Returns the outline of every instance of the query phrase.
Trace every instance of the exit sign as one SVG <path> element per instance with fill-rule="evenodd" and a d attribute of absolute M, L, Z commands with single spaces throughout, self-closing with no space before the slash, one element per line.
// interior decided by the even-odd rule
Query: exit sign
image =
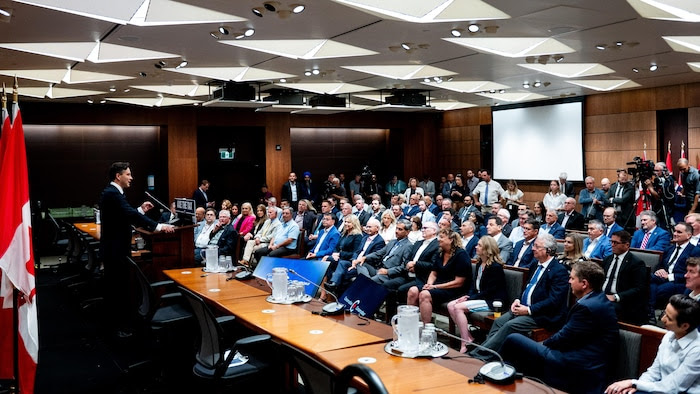
<path fill-rule="evenodd" d="M 223 160 L 233 160 L 235 155 L 235 148 L 220 148 L 219 151 L 220 159 Z"/>

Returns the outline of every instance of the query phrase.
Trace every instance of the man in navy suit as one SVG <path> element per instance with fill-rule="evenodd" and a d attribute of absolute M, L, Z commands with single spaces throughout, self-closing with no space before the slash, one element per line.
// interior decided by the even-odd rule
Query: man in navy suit
<path fill-rule="evenodd" d="M 604 210 L 603 215 L 604 231 L 604 235 L 609 238 L 610 238 L 613 233 L 624 230 L 624 228 L 618 224 L 616 222 L 617 213 L 613 207 L 609 207 Z"/>
<path fill-rule="evenodd" d="M 641 325 L 647 323 L 649 296 L 649 278 L 646 265 L 633 254 L 629 252 L 631 236 L 626 231 L 622 230 L 611 235 L 611 242 L 613 254 L 605 258 L 603 262 L 603 268 L 606 276 L 603 288 L 607 298 L 613 303 L 619 321 L 636 325 Z"/>
<path fill-rule="evenodd" d="M 473 222 L 468 220 L 463 222 L 460 227 L 460 235 L 462 236 L 463 246 L 468 255 L 469 259 L 474 259 L 476 252 L 475 248 L 478 243 L 479 237 L 475 235 L 475 226 Z"/>
<path fill-rule="evenodd" d="M 239 235 L 231 223 L 230 211 L 226 210 L 221 210 L 219 213 L 219 218 L 218 222 L 212 230 L 210 234 L 210 238 L 209 245 L 218 245 L 218 252 L 220 256 L 231 256 L 234 261 L 238 261 L 238 256 L 235 256 L 236 251 L 235 249 Z"/>
<path fill-rule="evenodd" d="M 419 212 L 420 214 L 420 209 L 418 204 L 420 199 L 420 195 L 418 194 L 412 194 L 409 198 L 409 204 L 403 209 L 403 213 L 405 217 L 410 219 L 411 217 L 416 216 Z"/>
<path fill-rule="evenodd" d="M 616 221 L 618 224 L 626 229 L 630 229 L 629 232 L 634 232 L 635 220 L 634 210 L 635 206 L 634 202 L 635 189 L 632 183 L 628 181 L 628 173 L 623 169 L 618 171 L 618 182 L 612 185 L 606 197 L 606 206 L 614 207 L 618 214 Z"/>
<path fill-rule="evenodd" d="M 551 235 L 556 239 L 564 239 L 565 235 L 565 228 L 563 227 L 557 222 L 558 218 L 556 210 L 552 209 L 548 209 L 546 213 L 545 218 L 545 223 L 542 224 L 540 228 L 540 235 L 547 234 Z"/>
<path fill-rule="evenodd" d="M 657 306 L 662 307 L 667 303 L 671 295 L 684 293 L 685 285 L 686 261 L 688 257 L 695 257 L 700 254 L 700 249 L 696 249 L 689 241 L 692 234 L 692 227 L 683 221 L 682 223 L 675 224 L 672 243 L 665 251 L 662 260 L 657 266 L 651 276 L 650 289 L 650 304 L 652 311 Z"/>
<path fill-rule="evenodd" d="M 318 236 L 318 240 L 313 248 L 309 252 L 306 257 L 306 259 L 319 259 L 332 254 L 340 238 L 340 233 L 335 227 L 332 213 L 328 212 L 322 215 L 322 228 L 319 232 Z"/>
<path fill-rule="evenodd" d="M 361 258 L 383 248 L 386 244 L 383 238 L 378 234 L 380 223 L 375 219 L 370 219 L 367 224 L 365 233 L 360 243 L 361 247 L 353 253 L 351 261 L 345 260 L 341 260 L 333 273 L 330 281 L 325 285 L 327 289 L 335 293 L 342 286 L 348 281 L 357 276 L 357 265 L 362 261 Z"/>
<path fill-rule="evenodd" d="M 567 196 L 567 197 L 571 197 L 573 198 L 575 194 L 574 189 L 573 183 L 571 181 L 567 181 L 568 175 L 566 172 L 562 172 L 559 177 L 559 181 L 560 189 L 561 193 Z"/>
<path fill-rule="evenodd" d="M 614 308 L 601 290 L 605 276 L 603 270 L 595 263 L 586 261 L 574 264 L 569 280 L 572 292 L 578 300 L 569 312 L 564 326 L 541 344 L 519 333 L 512 334 L 507 337 L 502 349 L 503 358 L 514 365 L 518 371 L 527 375 L 539 377 L 546 383 L 558 389 L 574 393 L 601 393 L 605 387 L 607 367 L 613 353 L 616 349 L 619 336 L 617 320 Z"/>
<path fill-rule="evenodd" d="M 168 223 L 170 224 L 175 222 L 177 218 L 176 206 L 174 200 L 170 205 L 170 209 L 165 211 L 162 213 L 160 219 L 157 221 L 160 223 Z"/>
<path fill-rule="evenodd" d="M 534 219 L 528 219 L 521 226 L 525 238 L 517 242 L 514 247 L 513 252 L 506 264 L 512 266 L 527 268 L 529 268 L 534 260 L 533 248 L 534 240 L 538 237 L 540 225 L 538 221 Z"/>
<path fill-rule="evenodd" d="M 610 243 L 610 239 L 603 235 L 604 227 L 602 223 L 596 220 L 591 220 L 588 224 L 588 238 L 584 239 L 583 248 L 583 255 L 587 258 L 603 259 L 612 254 L 612 247 Z"/>
<path fill-rule="evenodd" d="M 215 204 L 215 202 L 210 202 L 208 197 L 206 193 L 210 186 L 210 182 L 205 179 L 201 181 L 200 185 L 193 193 L 192 199 L 195 199 L 195 207 L 213 207 Z"/>
<path fill-rule="evenodd" d="M 635 231 L 631 244 L 631 247 L 646 250 L 651 250 L 664 251 L 668 248 L 670 241 L 670 235 L 667 231 L 657 226 L 657 216 L 652 210 L 644 210 L 640 214 L 641 229 Z"/>
<path fill-rule="evenodd" d="M 532 263 L 527 279 L 528 283 L 520 299 L 516 299 L 510 306 L 510 310 L 494 321 L 493 325 L 486 339 L 482 345 L 495 351 L 499 351 L 507 336 L 513 333 L 519 333 L 526 334 L 536 328 L 542 327 L 552 330 L 558 329 L 563 323 L 566 316 L 566 304 L 569 287 L 567 282 L 569 274 L 566 268 L 554 257 L 557 251 L 557 241 L 549 234 L 545 234 L 535 240 L 533 251 L 537 263 Z M 493 356 L 485 352 L 481 352 L 477 349 L 471 352 L 472 356 L 484 359 L 489 359 Z"/>
<path fill-rule="evenodd" d="M 127 201 L 124 195 L 125 189 L 129 188 L 133 179 L 129 162 L 114 162 L 109 169 L 110 184 L 103 191 L 100 199 L 101 225 L 100 250 L 104 260 L 104 276 L 106 287 L 105 297 L 107 302 L 107 309 L 116 324 L 126 324 L 131 315 L 129 299 L 129 271 L 126 259 L 131 256 L 132 226 L 142 227 L 150 231 L 174 232 L 174 226 L 167 224 L 158 224 L 143 214 L 154 207 L 151 202 L 144 202 L 138 209 L 134 209 Z M 118 336 L 128 336 L 128 327 L 116 327 Z"/>

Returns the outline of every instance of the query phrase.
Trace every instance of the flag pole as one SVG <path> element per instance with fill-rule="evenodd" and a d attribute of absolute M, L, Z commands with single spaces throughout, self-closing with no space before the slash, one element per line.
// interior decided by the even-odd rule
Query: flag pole
<path fill-rule="evenodd" d="M 14 369 L 14 382 L 18 391 L 22 389 L 20 387 L 19 348 L 20 339 L 19 334 L 19 298 L 21 295 L 17 286 L 13 286 L 13 333 L 14 339 L 13 343 Z M 18 80 L 15 74 L 13 88 L 13 103 L 18 103 Z M 11 115 L 11 121 L 14 121 L 14 114 Z"/>

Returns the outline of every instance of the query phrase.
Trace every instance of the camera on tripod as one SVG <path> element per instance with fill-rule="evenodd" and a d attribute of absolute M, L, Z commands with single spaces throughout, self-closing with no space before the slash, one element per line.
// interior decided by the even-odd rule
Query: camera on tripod
<path fill-rule="evenodd" d="M 634 165 L 634 167 L 629 167 L 627 171 L 633 178 L 635 182 L 639 182 L 642 184 L 648 179 L 653 179 L 654 175 L 655 175 L 654 170 L 655 165 L 653 161 L 649 160 L 643 160 L 639 157 L 634 157 L 632 162 L 627 162 L 626 165 Z"/>

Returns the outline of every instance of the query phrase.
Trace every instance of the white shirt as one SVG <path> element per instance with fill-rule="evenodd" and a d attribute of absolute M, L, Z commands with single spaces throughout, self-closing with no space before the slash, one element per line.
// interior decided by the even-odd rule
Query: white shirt
<path fill-rule="evenodd" d="M 616 300 L 619 302 L 619 298 L 617 295 L 617 291 L 616 286 L 620 268 L 628 252 L 623 253 L 618 256 L 613 255 L 612 261 L 611 268 L 615 262 L 615 258 L 618 258 L 617 266 L 614 272 L 606 272 L 606 278 L 602 288 L 604 292 L 607 287 L 609 281 L 612 281 L 611 288 L 611 293 L 615 295 Z"/>
<path fill-rule="evenodd" d="M 120 185 L 115 182 L 110 182 L 111 185 L 115 186 L 120 193 L 121 194 L 123 195 L 124 193 L 123 189 Z M 156 231 L 161 231 L 163 227 L 163 225 L 159 223 L 156 227 Z M 145 213 L 141 207 L 139 206 L 137 209 L 137 210 L 140 214 L 145 215 Z"/>
<path fill-rule="evenodd" d="M 199 248 L 203 248 L 207 247 L 210 239 L 210 235 L 211 231 L 215 228 L 215 221 L 208 225 L 205 221 L 202 225 L 202 228 L 195 242 L 195 247 Z"/>
<path fill-rule="evenodd" d="M 663 336 L 657 355 L 649 369 L 641 375 L 639 379 L 633 381 L 639 391 L 659 393 L 677 393 L 684 392 L 690 394 L 700 394 L 700 337 L 697 329 L 694 329 L 680 339 L 676 339 L 675 334 L 670 331 Z"/>
<path fill-rule="evenodd" d="M 501 185 L 497 181 L 491 180 L 488 184 L 489 189 L 488 200 L 487 206 L 499 201 L 501 195 L 504 191 Z M 482 181 L 473 189 L 473 194 L 479 194 L 479 201 L 481 204 L 485 204 L 485 198 L 486 182 Z"/>

